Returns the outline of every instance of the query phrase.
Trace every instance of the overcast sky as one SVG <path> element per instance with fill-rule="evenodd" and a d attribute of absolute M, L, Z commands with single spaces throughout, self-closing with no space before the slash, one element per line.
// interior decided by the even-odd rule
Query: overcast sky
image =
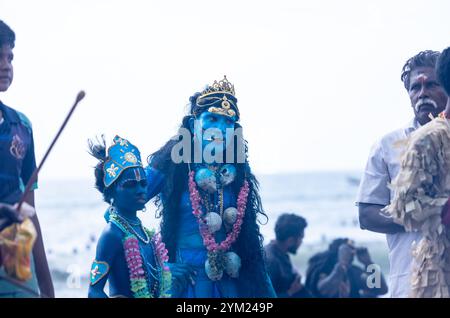
<path fill-rule="evenodd" d="M 249 142 L 251 163 L 256 173 L 273 173 L 315 170 L 360 170 L 364 167 L 370 147 L 378 137 L 405 124 L 412 116 L 409 100 L 400 80 L 401 67 L 408 58 L 424 49 L 441 50 L 450 45 L 450 1 L 301 1 L 297 0 L 255 1 L 232 0 L 224 1 L 201 0 L 179 1 L 114 1 L 108 0 L 46 1 L 0 0 L 0 17 L 15 30 L 17 38 L 15 52 L 15 79 L 9 91 L 0 95 L 3 102 L 25 113 L 33 122 L 37 158 L 39 162 L 72 104 L 77 92 L 82 89 L 88 93 L 68 125 L 41 174 L 42 178 L 67 177 L 91 177 L 95 161 L 87 154 L 86 139 L 104 133 L 111 141 L 116 133 L 126 138 L 140 148 L 144 157 L 156 150 L 175 133 L 185 111 L 189 96 L 225 74 L 235 85 L 245 137 Z"/>

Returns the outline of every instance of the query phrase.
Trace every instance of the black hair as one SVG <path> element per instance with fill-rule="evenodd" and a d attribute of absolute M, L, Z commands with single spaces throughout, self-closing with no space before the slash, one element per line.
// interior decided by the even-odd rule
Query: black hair
<path fill-rule="evenodd" d="M 15 34 L 14 32 L 4 21 L 0 20 L 0 47 L 6 44 L 11 46 L 11 48 L 14 48 L 15 44 Z"/>
<path fill-rule="evenodd" d="M 267 273 L 263 256 L 263 237 L 260 232 L 257 220 L 258 216 L 268 217 L 264 212 L 259 194 L 259 184 L 256 178 L 251 172 L 247 157 L 248 149 L 246 141 L 244 139 L 245 151 L 245 163 L 236 163 L 237 176 L 232 185 L 232 190 L 237 198 L 240 189 L 246 179 L 249 184 L 249 194 L 244 218 L 240 233 L 233 246 L 234 251 L 241 257 L 242 264 L 240 278 L 238 282 L 241 291 L 247 292 L 240 297 L 260 297 L 267 294 Z M 187 162 L 176 163 L 172 161 L 171 156 L 172 147 L 180 141 L 171 139 L 155 153 L 150 155 L 148 159 L 149 165 L 163 173 L 165 177 L 163 183 L 161 192 L 155 200 L 158 210 L 159 216 L 162 216 L 161 227 L 161 235 L 169 253 L 169 259 L 174 261 L 176 252 L 177 232 L 180 217 L 179 213 L 181 196 L 183 192 L 188 190 L 188 178 L 189 168 Z M 189 120 L 207 110 L 205 107 L 199 107 L 196 102 L 201 93 L 196 93 L 190 97 L 189 113 L 182 120 L 180 128 L 189 129 Z M 237 122 L 234 128 L 242 128 Z"/>
<path fill-rule="evenodd" d="M 275 227 L 275 233 L 277 241 L 284 241 L 290 237 L 298 237 L 304 234 L 304 230 L 307 226 L 306 220 L 302 217 L 298 215 L 294 214 L 290 214 L 284 213 L 278 217 Z"/>
<path fill-rule="evenodd" d="M 402 69 L 401 78 L 402 82 L 403 82 L 406 89 L 409 90 L 410 80 L 410 73 L 415 69 L 421 67 L 428 67 L 435 68 L 438 59 L 441 52 L 429 50 L 425 50 L 420 52 L 414 56 L 407 60 L 405 64 Z"/>
<path fill-rule="evenodd" d="M 449 47 L 444 50 L 443 51 L 440 55 L 436 65 L 436 72 L 439 83 L 441 84 L 448 96 L 449 94 L 450 96 L 450 47 Z"/>
<path fill-rule="evenodd" d="M 97 164 L 94 169 L 95 181 L 95 187 L 103 196 L 104 202 L 110 203 L 113 195 L 113 184 L 108 187 L 105 186 L 104 181 L 104 164 L 107 159 L 106 146 L 106 142 L 104 136 L 102 135 L 100 141 L 97 137 L 95 141 L 88 138 L 88 153 L 100 161 Z"/>

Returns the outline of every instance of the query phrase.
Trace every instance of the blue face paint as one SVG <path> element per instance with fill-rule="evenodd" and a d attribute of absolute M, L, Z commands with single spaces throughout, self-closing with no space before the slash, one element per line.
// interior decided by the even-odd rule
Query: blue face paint
<path fill-rule="evenodd" d="M 144 209 L 145 205 L 148 201 L 147 190 L 148 183 L 143 167 L 132 167 L 134 168 L 129 168 L 122 172 L 116 183 L 113 199 L 114 199 L 114 205 L 120 212 L 128 214 L 134 213 L 138 210 Z"/>
<path fill-rule="evenodd" d="M 227 140 L 227 129 L 234 129 L 236 121 L 236 118 L 209 112 L 205 111 L 198 116 L 195 123 L 193 128 L 195 137 L 199 143 L 201 143 L 203 149 L 212 143 L 218 143 L 214 146 L 217 150 L 224 151 L 230 144 L 231 140 Z"/>

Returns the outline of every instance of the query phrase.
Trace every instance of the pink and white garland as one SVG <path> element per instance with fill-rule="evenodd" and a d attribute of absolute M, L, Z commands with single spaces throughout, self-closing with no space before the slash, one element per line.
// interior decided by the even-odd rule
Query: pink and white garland
<path fill-rule="evenodd" d="M 205 246 L 209 252 L 226 252 L 236 240 L 240 232 L 246 208 L 249 191 L 249 185 L 247 180 L 245 180 L 240 190 L 237 201 L 237 218 L 230 233 L 228 233 L 226 239 L 219 244 L 215 240 L 214 236 L 209 230 L 205 220 L 201 218 L 202 214 L 201 203 L 201 198 L 194 180 L 194 171 L 189 172 L 189 188 L 191 204 L 193 209 L 193 214 L 197 217 L 202 238 Z"/>
<path fill-rule="evenodd" d="M 135 298 L 151 298 L 155 296 L 155 291 L 151 291 L 147 283 L 142 256 L 140 252 L 138 239 L 133 235 L 129 234 L 124 240 L 125 257 L 129 271 L 130 276 L 131 290 Z M 155 255 L 162 269 L 162 275 L 159 282 L 160 288 L 160 298 L 166 298 L 170 297 L 171 279 L 171 275 L 170 270 L 165 263 L 169 260 L 167 251 L 159 233 L 155 234 L 152 232 L 145 229 L 148 235 L 152 237 L 153 245 L 155 249 Z"/>
<path fill-rule="evenodd" d="M 135 298 L 149 298 L 153 296 L 149 289 L 143 267 L 143 262 L 142 257 L 140 253 L 138 240 L 135 236 L 131 235 L 125 238 L 124 243 L 125 256 L 130 276 L 131 290 Z"/>
<path fill-rule="evenodd" d="M 161 234 L 159 232 L 153 236 L 153 241 L 155 248 L 155 252 L 162 268 L 166 271 L 170 271 L 167 265 L 165 264 L 169 261 L 168 252 L 168 251 L 165 246 L 164 242 L 162 242 Z"/>

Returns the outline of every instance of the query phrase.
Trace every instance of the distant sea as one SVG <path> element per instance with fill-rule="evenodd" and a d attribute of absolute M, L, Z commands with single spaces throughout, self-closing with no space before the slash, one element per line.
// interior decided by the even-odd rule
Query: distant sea
<path fill-rule="evenodd" d="M 263 206 L 269 219 L 261 218 L 260 229 L 265 238 L 265 244 L 274 238 L 274 225 L 278 216 L 283 212 L 296 213 L 306 218 L 308 225 L 305 232 L 305 239 L 297 254 L 293 256 L 294 263 L 304 275 L 309 257 L 315 253 L 326 249 L 331 240 L 338 237 L 347 237 L 356 241 L 356 245 L 369 247 L 374 262 L 380 265 L 384 273 L 388 275 L 387 249 L 384 235 L 361 230 L 358 223 L 357 208 L 354 204 L 360 172 L 310 172 L 302 173 L 258 176 Z M 94 188 L 93 180 L 42 180 L 36 193 L 36 206 L 44 237 L 45 246 L 57 297 L 86 297 L 89 283 L 89 274 L 91 263 L 95 256 L 96 242 L 106 224 L 103 215 L 108 205 L 102 201 L 101 194 Z M 158 228 L 160 220 L 155 218 L 154 204 L 151 200 L 147 205 L 147 211 L 138 215 L 147 227 Z"/>

